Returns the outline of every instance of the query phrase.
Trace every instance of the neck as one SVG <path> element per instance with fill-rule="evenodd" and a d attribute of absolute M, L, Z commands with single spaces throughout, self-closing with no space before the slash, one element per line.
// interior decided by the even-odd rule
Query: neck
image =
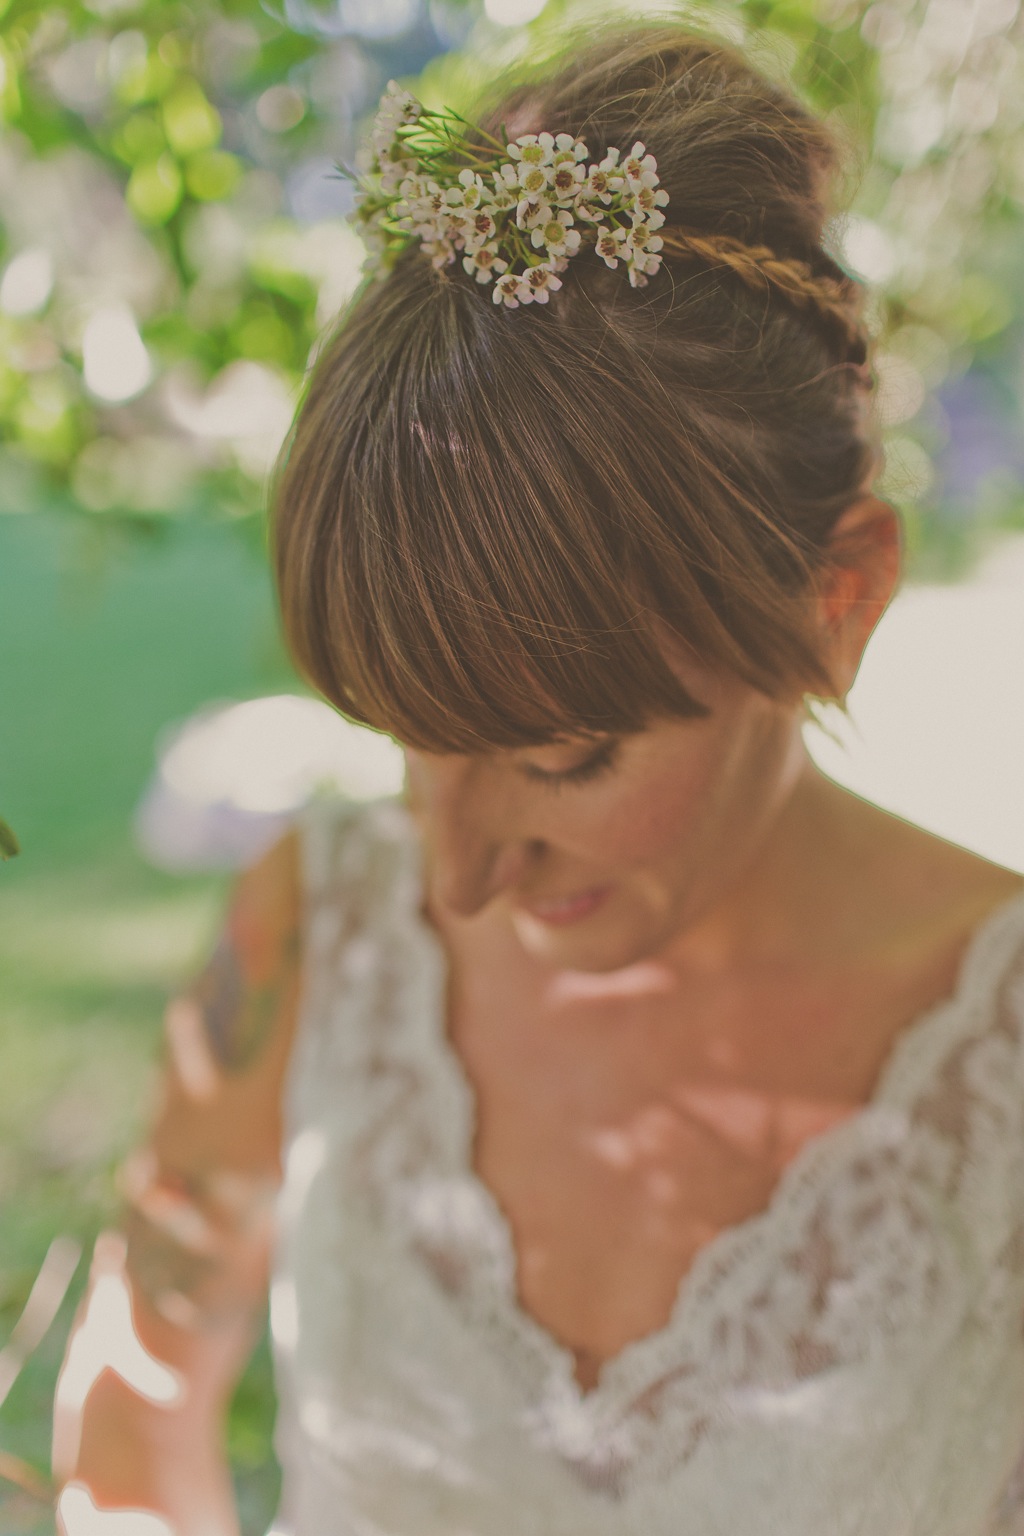
<path fill-rule="evenodd" d="M 809 954 L 851 955 L 864 938 L 864 888 L 869 881 L 882 822 L 892 822 L 886 814 L 821 774 L 801 742 L 794 786 L 755 855 L 713 905 L 675 938 L 665 960 L 710 976 L 732 974 L 749 965 L 805 963 Z"/>

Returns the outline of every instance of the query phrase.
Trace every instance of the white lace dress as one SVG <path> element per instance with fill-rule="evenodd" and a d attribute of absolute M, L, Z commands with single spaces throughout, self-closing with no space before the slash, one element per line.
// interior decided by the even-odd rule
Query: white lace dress
<path fill-rule="evenodd" d="M 788 1168 L 767 1211 L 723 1232 L 699 1253 L 666 1327 L 623 1349 L 586 1393 L 575 1382 L 573 1357 L 516 1304 L 514 1248 L 504 1216 L 471 1167 L 474 1098 L 444 1029 L 444 955 L 420 915 L 419 847 L 407 812 L 391 801 L 355 808 L 324 802 L 305 816 L 309 954 L 305 998 L 288 1091 L 286 1168 L 271 1311 L 279 1380 L 278 1448 L 286 1476 L 278 1527 L 301 1536 L 1022 1536 L 1024 1520 L 1024 895 L 1003 904 L 974 932 L 954 996 L 925 1012 L 901 1037 L 869 1106 L 811 1142 Z"/>

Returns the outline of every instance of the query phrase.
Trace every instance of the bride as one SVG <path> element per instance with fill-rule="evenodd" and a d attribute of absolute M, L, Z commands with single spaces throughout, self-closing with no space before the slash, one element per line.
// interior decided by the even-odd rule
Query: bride
<path fill-rule="evenodd" d="M 363 806 L 316 800 L 290 836 L 240 879 L 209 968 L 168 1010 L 168 1053 L 152 1135 L 124 1169 L 125 1223 L 101 1239 L 57 1399 L 55 1454 L 63 1529 L 75 1536 L 103 1511 L 147 1510 L 184 1536 L 237 1530 L 222 1444 L 223 1410 L 271 1299 L 284 1485 L 277 1529 L 314 1536 L 1008 1536 L 1024 1523 L 1024 884 L 1021 877 L 877 808 L 824 777 L 806 753 L 800 728 L 816 699 L 844 700 L 901 573 L 898 515 L 871 491 L 880 458 L 859 289 L 827 246 L 837 148 L 825 126 L 730 47 L 676 26 L 615 27 L 493 95 L 477 125 L 389 90 L 378 116 L 359 209 L 377 264 L 315 368 L 278 480 L 273 545 L 285 628 L 302 671 L 344 713 L 398 737 L 408 753 L 407 795 Z M 70 1389 L 73 1363 L 117 1287 L 132 1303 L 138 1362 Z"/>

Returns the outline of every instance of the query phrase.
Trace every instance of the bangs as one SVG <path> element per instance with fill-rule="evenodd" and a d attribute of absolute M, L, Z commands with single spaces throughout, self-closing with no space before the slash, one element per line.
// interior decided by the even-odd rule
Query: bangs
<path fill-rule="evenodd" d="M 709 452 L 635 350 L 638 310 L 631 308 L 629 343 L 606 321 L 587 330 L 573 314 L 585 295 L 563 291 L 559 305 L 507 314 L 461 285 L 431 272 L 428 287 L 408 258 L 387 280 L 364 293 L 316 371 L 279 476 L 275 536 L 276 569 L 287 638 L 305 676 L 344 714 L 423 750 L 465 752 L 538 744 L 561 736 L 636 732 L 657 717 L 707 715 L 667 662 L 667 638 L 775 696 L 795 675 L 829 682 L 803 629 L 809 568 L 805 554 L 771 524 L 741 483 L 742 458 L 723 463 L 721 420 L 716 453 Z"/>

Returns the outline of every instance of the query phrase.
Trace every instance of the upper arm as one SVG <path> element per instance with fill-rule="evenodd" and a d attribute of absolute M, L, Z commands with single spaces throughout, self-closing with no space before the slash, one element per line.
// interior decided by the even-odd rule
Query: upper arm
<path fill-rule="evenodd" d="M 269 1251 L 271 1203 L 280 1177 L 283 1090 L 298 1007 L 302 911 L 297 834 L 291 833 L 237 880 L 219 936 L 204 970 L 169 1004 L 166 1019 L 166 1044 L 156 1113 L 147 1140 L 125 1163 L 120 1180 L 126 1204 L 127 1269 L 135 1293 L 171 1324 L 210 1327 L 238 1310 L 262 1305 Z"/>
<path fill-rule="evenodd" d="M 283 1090 L 298 1007 L 303 913 L 297 836 L 289 835 L 239 877 L 220 934 L 208 964 L 170 1005 L 157 1104 L 148 1135 L 120 1170 L 124 1207 L 120 1233 L 104 1233 L 96 1245 L 90 1283 L 69 1342 L 55 1400 L 53 1457 L 56 1476 L 82 1479 L 101 1504 L 175 1510 L 175 1529 L 191 1530 L 195 1510 L 221 1509 L 223 1530 L 233 1529 L 226 1472 L 216 1458 L 216 1420 L 261 1326 L 266 1297 L 274 1198 L 279 1181 Z"/>

